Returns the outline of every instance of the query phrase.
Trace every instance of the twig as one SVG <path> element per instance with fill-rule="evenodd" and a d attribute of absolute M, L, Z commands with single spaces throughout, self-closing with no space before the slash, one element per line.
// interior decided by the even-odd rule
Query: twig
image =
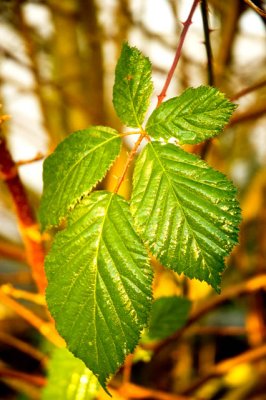
<path fill-rule="evenodd" d="M 0 240 L 0 257 L 5 257 L 16 260 L 21 262 L 25 262 L 26 260 L 26 255 L 24 249 L 20 246 L 16 244 L 9 242 Z"/>
<path fill-rule="evenodd" d="M 232 326 L 223 326 L 225 327 L 217 326 L 197 326 L 191 330 L 189 330 L 189 336 L 194 335 L 192 336 L 199 335 L 206 335 L 225 336 L 233 336 L 246 335 L 248 330 L 244 327 Z"/>
<path fill-rule="evenodd" d="M 0 290 L 0 301 L 11 309 L 39 331 L 43 336 L 56 346 L 60 347 L 64 347 L 65 345 L 64 341 L 59 335 L 55 329 L 52 323 L 44 321 L 31 311 L 5 294 L 1 287 Z"/>
<path fill-rule="evenodd" d="M 231 96 L 230 100 L 233 101 L 234 101 L 256 90 L 261 88 L 262 87 L 266 86 L 266 79 L 263 80 L 258 82 L 248 87 L 243 89 L 235 94 L 236 95 Z"/>
<path fill-rule="evenodd" d="M 208 11 L 208 7 L 207 0 L 201 0 L 201 5 L 200 3 L 203 25 L 204 34 L 205 40 L 205 44 L 207 59 L 208 82 L 209 85 L 214 85 L 214 77 L 212 61 L 212 53 L 210 37 L 210 33 L 211 31 L 209 27 Z"/>
<path fill-rule="evenodd" d="M 124 364 L 123 375 L 123 382 L 124 384 L 130 382 L 132 368 L 133 360 L 134 355 L 133 354 L 129 354 L 126 359 Z"/>
<path fill-rule="evenodd" d="M 16 166 L 18 167 L 23 165 L 27 165 L 33 163 L 37 161 L 43 160 L 45 157 L 46 156 L 41 153 L 37 153 L 35 157 L 31 159 L 25 160 L 20 160 L 16 162 Z"/>
<path fill-rule="evenodd" d="M 191 397 L 187 397 L 187 396 L 168 393 L 161 391 L 144 387 L 130 383 L 126 383 L 117 388 L 116 390 L 124 399 L 124 397 L 128 397 L 131 399 L 143 399 L 166 400 L 191 400 Z M 193 397 L 193 400 L 200 400 L 200 398 L 198 397 Z"/>
<path fill-rule="evenodd" d="M 266 345 L 264 345 L 254 349 L 249 350 L 237 356 L 223 361 L 218 364 L 209 370 L 209 372 L 204 376 L 200 378 L 194 382 L 187 388 L 181 393 L 187 395 L 192 393 L 213 378 L 221 376 L 225 374 L 230 370 L 236 366 L 240 364 L 245 363 L 256 361 L 260 359 L 264 359 L 266 356 Z"/>
<path fill-rule="evenodd" d="M 28 355 L 37 360 L 44 366 L 46 365 L 48 361 L 48 357 L 43 353 L 36 348 L 25 342 L 4 332 L 0 332 L 0 342 L 4 343 L 7 345 L 11 346 Z"/>
<path fill-rule="evenodd" d="M 5 294 L 17 299 L 22 299 L 30 301 L 36 304 L 42 305 L 44 306 L 46 305 L 45 298 L 44 296 L 38 293 L 32 293 L 24 290 L 20 290 L 15 288 L 10 284 L 4 284 L 6 285 L 2 285 L 1 289 Z"/>
<path fill-rule="evenodd" d="M 209 85 L 213 86 L 214 84 L 214 76 L 213 69 L 212 56 L 212 52 L 210 38 L 210 32 L 208 16 L 208 7 L 207 0 L 202 0 L 201 5 L 201 10 L 203 25 L 204 34 L 205 40 L 205 44 L 207 59 L 208 82 Z M 210 148 L 212 143 L 211 139 L 207 139 L 202 145 L 201 148 L 200 155 L 202 159 L 206 159 L 207 154 Z"/>
<path fill-rule="evenodd" d="M 181 52 L 186 35 L 188 31 L 189 27 L 192 23 L 192 18 L 196 8 L 200 0 L 194 0 L 189 14 L 187 20 L 183 23 L 183 28 L 181 33 L 174 60 L 167 76 L 165 83 L 161 92 L 158 96 L 158 100 L 157 107 L 160 105 L 166 96 L 166 94 L 174 73 L 180 57 L 181 56 Z"/>
<path fill-rule="evenodd" d="M 201 318 L 228 300 L 239 296 L 244 294 L 251 293 L 255 292 L 262 289 L 266 289 L 266 274 L 262 274 L 252 278 L 248 281 L 242 282 L 240 284 L 231 286 L 223 291 L 221 295 L 213 297 L 207 302 L 201 306 L 196 309 L 190 316 L 185 326 L 163 341 L 157 343 L 151 346 L 142 345 L 142 346 L 154 350 L 157 354 L 164 348 L 169 344 L 176 341 L 180 339 L 187 330 L 187 329 Z"/>
<path fill-rule="evenodd" d="M 47 379 L 42 376 L 38 376 L 30 374 L 23 373 L 19 371 L 3 367 L 2 369 L 0 366 L 0 377 L 12 378 L 24 381 L 28 383 L 32 384 L 36 386 L 40 386 L 41 387 L 46 385 L 46 380 Z"/>
<path fill-rule="evenodd" d="M 253 1 L 249 0 L 244 0 L 246 3 L 247 4 L 256 12 L 263 17 L 266 18 L 266 12 L 257 6 Z"/>
<path fill-rule="evenodd" d="M 22 183 L 18 174 L 17 168 L 8 149 L 4 138 L 0 136 L 0 177 L 6 184 L 12 198 L 15 208 L 20 228 L 25 245 L 27 258 L 32 270 L 32 275 L 40 292 L 44 294 L 47 283 L 44 268 L 44 250 L 42 244 L 41 235 L 39 231 L 37 223 L 35 219 Z"/>
<path fill-rule="evenodd" d="M 253 120 L 262 116 L 266 114 L 266 103 L 261 103 L 263 104 L 254 104 L 253 108 L 252 105 L 247 111 L 240 113 L 236 113 L 231 119 L 228 125 L 228 126 L 232 126 L 239 123 L 246 122 L 250 120 Z"/>

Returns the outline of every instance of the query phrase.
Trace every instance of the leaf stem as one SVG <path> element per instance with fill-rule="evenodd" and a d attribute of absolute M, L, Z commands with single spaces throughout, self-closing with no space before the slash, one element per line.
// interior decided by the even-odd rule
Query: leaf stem
<path fill-rule="evenodd" d="M 148 138 L 149 138 L 146 132 L 144 131 L 142 131 L 138 139 L 135 143 L 128 157 L 122 173 L 113 192 L 116 193 L 118 193 L 119 189 L 125 178 L 127 172 L 131 163 L 133 160 L 142 141 L 145 137 Z"/>
<path fill-rule="evenodd" d="M 160 105 L 166 96 L 167 91 L 171 81 L 177 65 L 181 55 L 181 52 L 186 35 L 188 31 L 189 27 L 192 23 L 192 18 L 196 8 L 200 0 L 194 0 L 190 11 L 187 20 L 183 23 L 183 27 L 178 44 L 173 62 L 171 67 L 169 71 L 165 82 L 162 90 L 158 97 L 157 107 Z"/>

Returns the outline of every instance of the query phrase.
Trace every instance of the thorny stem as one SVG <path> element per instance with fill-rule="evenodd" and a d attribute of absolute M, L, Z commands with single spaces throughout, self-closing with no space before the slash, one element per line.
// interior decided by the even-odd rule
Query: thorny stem
<path fill-rule="evenodd" d="M 135 156 L 140 145 L 142 141 L 146 136 L 147 140 L 149 138 L 145 131 L 142 131 L 138 139 L 135 143 L 128 157 L 127 161 L 125 165 L 121 176 L 120 177 L 114 190 L 114 193 L 118 193 L 120 187 L 124 180 L 129 167 Z"/>
<path fill-rule="evenodd" d="M 38 288 L 39 292 L 44 294 L 47 282 L 44 270 L 44 250 L 42 244 L 41 235 L 39 231 L 38 226 L 29 203 L 25 190 L 19 176 L 17 168 L 7 147 L 4 137 L 0 137 L 0 178 L 5 182 L 13 201 L 26 250 L 27 259 L 32 269 L 32 275 Z"/>
<path fill-rule="evenodd" d="M 205 45 L 207 57 L 207 62 L 208 80 L 208 84 L 212 86 L 213 84 L 214 86 L 214 77 L 212 59 L 212 52 L 210 38 L 210 33 L 211 31 L 209 27 L 208 12 L 208 7 L 207 0 L 201 0 L 201 12 L 202 16 L 203 26 L 205 41 Z"/>
<path fill-rule="evenodd" d="M 205 40 L 205 44 L 207 59 L 208 82 L 209 85 L 213 86 L 214 84 L 214 74 L 213 72 L 212 53 L 210 37 L 210 33 L 211 31 L 209 27 L 208 12 L 208 7 L 207 0 L 202 0 L 201 5 L 201 10 L 203 25 L 204 34 Z M 200 152 L 201 159 L 205 159 L 210 148 L 212 143 L 211 139 L 208 139 L 202 144 Z"/>
<path fill-rule="evenodd" d="M 181 33 L 180 38 L 176 52 L 173 62 L 166 79 L 165 83 L 161 92 L 158 97 L 157 107 L 160 105 L 166 96 L 167 91 L 171 81 L 177 65 L 181 55 L 181 52 L 186 35 L 188 31 L 189 27 L 192 23 L 192 18 L 196 8 L 200 0 L 194 0 L 189 14 L 187 20 L 183 23 L 183 28 Z"/>

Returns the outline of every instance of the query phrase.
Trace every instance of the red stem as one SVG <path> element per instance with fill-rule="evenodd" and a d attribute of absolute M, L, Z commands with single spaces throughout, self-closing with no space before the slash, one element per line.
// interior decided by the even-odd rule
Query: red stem
<path fill-rule="evenodd" d="M 192 18 L 196 8 L 200 0 L 194 0 L 189 14 L 187 20 L 183 23 L 183 30 L 182 30 L 179 42 L 174 59 L 173 63 L 170 69 L 166 79 L 165 83 L 161 92 L 158 97 L 158 100 L 157 107 L 161 104 L 165 97 L 169 86 L 173 76 L 175 70 L 181 55 L 181 52 L 186 35 L 190 25 L 192 24 Z"/>
<path fill-rule="evenodd" d="M 41 236 L 37 224 L 22 183 L 18 174 L 17 168 L 8 149 L 4 138 L 0 136 L 0 177 L 6 184 L 13 201 L 25 247 L 28 261 L 32 269 L 32 274 L 40 293 L 44 294 L 46 286 L 46 279 L 44 271 L 44 251 L 41 240 Z"/>

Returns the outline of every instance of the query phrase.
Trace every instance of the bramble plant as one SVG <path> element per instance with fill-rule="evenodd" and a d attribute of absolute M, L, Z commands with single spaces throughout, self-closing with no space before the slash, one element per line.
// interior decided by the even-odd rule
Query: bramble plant
<path fill-rule="evenodd" d="M 40 211 L 40 221 L 43 230 L 59 226 L 64 220 L 64 228 L 57 233 L 45 263 L 48 284 L 46 295 L 48 306 L 59 332 L 65 340 L 69 350 L 89 368 L 105 389 L 107 381 L 117 370 L 139 342 L 143 330 L 147 327 L 146 336 L 154 338 L 166 337 L 179 327 L 181 322 L 167 321 L 159 334 L 155 322 L 165 315 L 169 317 L 171 308 L 180 307 L 181 319 L 185 319 L 189 309 L 189 302 L 181 298 L 160 299 L 153 303 L 152 292 L 153 271 L 150 260 L 152 254 L 163 266 L 181 274 L 207 282 L 219 293 L 225 257 L 229 255 L 238 238 L 238 228 L 240 220 L 240 210 L 233 184 L 221 173 L 211 168 L 206 162 L 182 149 L 181 144 L 195 144 L 218 135 L 228 122 L 236 106 L 214 87 L 204 86 L 188 89 L 179 96 L 163 102 L 152 112 L 145 126 L 143 125 L 153 89 L 151 77 L 151 62 L 137 48 L 124 44 L 116 69 L 113 93 L 113 103 L 117 114 L 127 127 L 138 129 L 139 137 L 129 155 L 122 175 L 113 191 L 94 190 L 119 155 L 122 138 L 133 133 L 129 132 L 121 134 L 109 127 L 95 126 L 74 133 L 64 140 L 44 162 L 44 188 Z M 132 194 L 129 202 L 118 194 L 128 168 L 135 157 Z M 137 151 L 142 140 L 148 142 L 138 155 Z"/>

